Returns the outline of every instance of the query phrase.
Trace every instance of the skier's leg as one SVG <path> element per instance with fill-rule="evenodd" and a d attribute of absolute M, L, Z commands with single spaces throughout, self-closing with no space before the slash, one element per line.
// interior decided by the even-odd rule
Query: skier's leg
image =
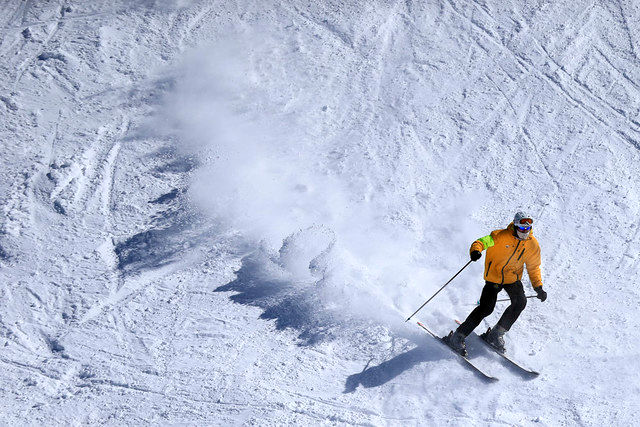
<path fill-rule="evenodd" d="M 463 334 L 466 337 L 478 326 L 483 319 L 491 314 L 494 310 L 498 294 L 503 287 L 499 284 L 486 282 L 481 294 L 480 305 L 473 310 L 462 324 L 458 328 L 456 332 Z"/>
<path fill-rule="evenodd" d="M 527 302 L 523 286 L 520 280 L 510 285 L 504 285 L 504 288 L 507 292 L 511 301 L 511 305 L 506 310 L 498 322 L 498 325 L 508 331 L 519 316 L 526 306 Z"/>

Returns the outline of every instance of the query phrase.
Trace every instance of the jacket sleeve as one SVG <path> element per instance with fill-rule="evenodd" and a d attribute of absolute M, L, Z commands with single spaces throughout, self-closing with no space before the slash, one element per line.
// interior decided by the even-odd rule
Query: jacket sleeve
<path fill-rule="evenodd" d="M 489 235 L 482 237 L 478 239 L 473 242 L 470 248 L 470 253 L 474 251 L 478 251 L 482 252 L 482 251 L 491 247 L 495 245 L 494 236 L 498 234 L 496 230 Z"/>
<path fill-rule="evenodd" d="M 543 286 L 542 280 L 541 267 L 541 253 L 540 248 L 536 241 L 535 249 L 530 253 L 525 262 L 529 278 L 534 289 Z"/>

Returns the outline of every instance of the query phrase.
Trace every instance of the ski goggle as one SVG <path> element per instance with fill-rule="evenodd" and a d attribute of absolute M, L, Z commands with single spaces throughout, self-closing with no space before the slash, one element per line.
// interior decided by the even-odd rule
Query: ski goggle
<path fill-rule="evenodd" d="M 516 229 L 521 232 L 527 232 L 531 230 L 532 226 L 530 225 L 515 225 Z"/>
<path fill-rule="evenodd" d="M 531 225 L 533 224 L 533 220 L 530 218 L 523 218 L 518 222 L 521 224 L 527 224 Z"/>

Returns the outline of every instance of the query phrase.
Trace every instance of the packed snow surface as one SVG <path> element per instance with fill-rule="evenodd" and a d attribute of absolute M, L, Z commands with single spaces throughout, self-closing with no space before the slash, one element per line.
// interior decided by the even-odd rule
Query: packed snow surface
<path fill-rule="evenodd" d="M 640 404 L 639 275 L 640 219 L 640 9 L 637 2 L 452 0 L 414 1 L 144 1 L 0 0 L 0 392 L 2 425 L 108 424 L 318 425 L 635 425 Z M 471 349 L 474 363 L 501 379 L 489 385 L 412 322 L 403 321 L 467 262 L 471 241 L 507 225 L 519 209 L 531 212 L 542 251 L 545 303 L 532 299 L 507 337 L 507 352 L 542 375 L 526 379 L 481 347 Z M 472 264 L 415 317 L 443 336 L 471 311 L 482 289 L 482 261 Z M 494 324 L 508 303 L 500 303 L 478 331 Z"/>

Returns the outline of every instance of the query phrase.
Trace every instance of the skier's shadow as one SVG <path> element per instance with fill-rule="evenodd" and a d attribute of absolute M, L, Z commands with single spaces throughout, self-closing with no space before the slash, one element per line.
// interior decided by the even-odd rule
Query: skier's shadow
<path fill-rule="evenodd" d="M 359 385 L 367 388 L 378 387 L 392 380 L 401 374 L 424 362 L 441 360 L 447 357 L 446 351 L 440 351 L 436 348 L 437 344 L 434 341 L 433 346 L 423 343 L 412 349 L 397 355 L 390 359 L 375 366 L 369 367 L 370 360 L 361 372 L 350 375 L 346 380 L 344 393 L 353 393 Z"/>

